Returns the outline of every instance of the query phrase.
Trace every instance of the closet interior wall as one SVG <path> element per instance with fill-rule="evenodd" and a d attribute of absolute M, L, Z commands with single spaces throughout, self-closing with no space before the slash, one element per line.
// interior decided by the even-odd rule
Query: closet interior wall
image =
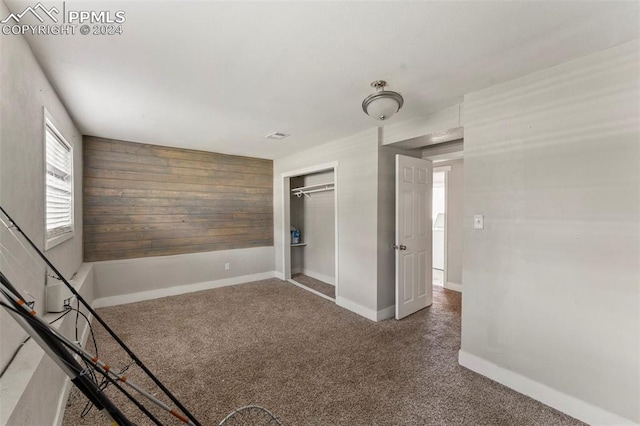
<path fill-rule="evenodd" d="M 328 191 L 316 192 L 299 197 L 291 193 L 290 214 L 291 226 L 300 231 L 301 237 L 301 243 L 307 244 L 300 247 L 291 247 L 291 274 L 301 273 L 335 286 L 335 194 L 333 190 Z M 326 171 L 307 175 L 291 178 L 291 189 L 334 182 L 334 171 Z"/>

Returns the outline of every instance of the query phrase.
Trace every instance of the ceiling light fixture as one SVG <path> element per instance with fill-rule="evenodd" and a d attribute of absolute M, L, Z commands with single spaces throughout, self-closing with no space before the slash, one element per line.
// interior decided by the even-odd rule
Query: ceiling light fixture
<path fill-rule="evenodd" d="M 376 92 L 366 97 L 362 103 L 362 108 L 365 113 L 376 120 L 387 120 L 397 113 L 402 108 L 404 100 L 402 96 L 396 92 L 383 90 L 387 83 L 383 80 L 376 80 L 371 83 L 372 87 L 376 88 Z"/>

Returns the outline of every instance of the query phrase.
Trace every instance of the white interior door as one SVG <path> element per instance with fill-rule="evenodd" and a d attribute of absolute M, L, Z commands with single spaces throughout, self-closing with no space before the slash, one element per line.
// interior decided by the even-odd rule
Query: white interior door
<path fill-rule="evenodd" d="M 400 319 L 430 305 L 433 301 L 432 288 L 432 225 L 431 220 L 432 198 L 432 166 L 430 161 L 401 155 L 396 155 L 396 241 L 394 247 L 396 251 L 396 319 Z"/>

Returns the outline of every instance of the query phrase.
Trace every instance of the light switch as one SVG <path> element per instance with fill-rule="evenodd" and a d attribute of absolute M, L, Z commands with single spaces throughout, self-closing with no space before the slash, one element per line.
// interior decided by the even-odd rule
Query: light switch
<path fill-rule="evenodd" d="M 480 215 L 474 215 L 474 229 L 484 229 L 484 217 L 481 213 Z"/>

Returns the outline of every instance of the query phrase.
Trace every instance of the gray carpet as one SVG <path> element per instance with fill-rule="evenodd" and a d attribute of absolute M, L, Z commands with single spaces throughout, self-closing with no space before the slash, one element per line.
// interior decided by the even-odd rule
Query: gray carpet
<path fill-rule="evenodd" d="M 317 291 L 335 300 L 335 286 L 331 285 L 327 283 L 308 276 L 303 274 L 294 274 L 291 278 L 299 284 Z"/>
<path fill-rule="evenodd" d="M 460 294 L 436 287 L 434 305 L 401 321 L 391 320 L 374 323 L 338 307 L 333 303 L 280 280 L 271 279 L 252 283 L 103 309 L 99 311 L 106 320 L 205 426 L 218 424 L 232 409 L 251 403 L 263 405 L 273 411 L 285 425 L 573 425 L 581 423 L 559 412 L 459 366 L 456 358 L 460 343 Z M 97 420 L 95 410 L 83 419 L 78 418 L 85 398 L 73 390 L 64 419 L 64 425 L 84 425 L 105 424 Z M 97 329 L 100 353 L 114 368 L 123 366 L 126 358 L 109 343 L 103 330 Z M 122 407 L 137 424 L 151 424 L 126 403 Z M 132 367 L 130 378 L 147 384 Z M 165 424 L 179 424 L 167 419 Z M 119 394 L 115 401 L 124 401 Z"/>

